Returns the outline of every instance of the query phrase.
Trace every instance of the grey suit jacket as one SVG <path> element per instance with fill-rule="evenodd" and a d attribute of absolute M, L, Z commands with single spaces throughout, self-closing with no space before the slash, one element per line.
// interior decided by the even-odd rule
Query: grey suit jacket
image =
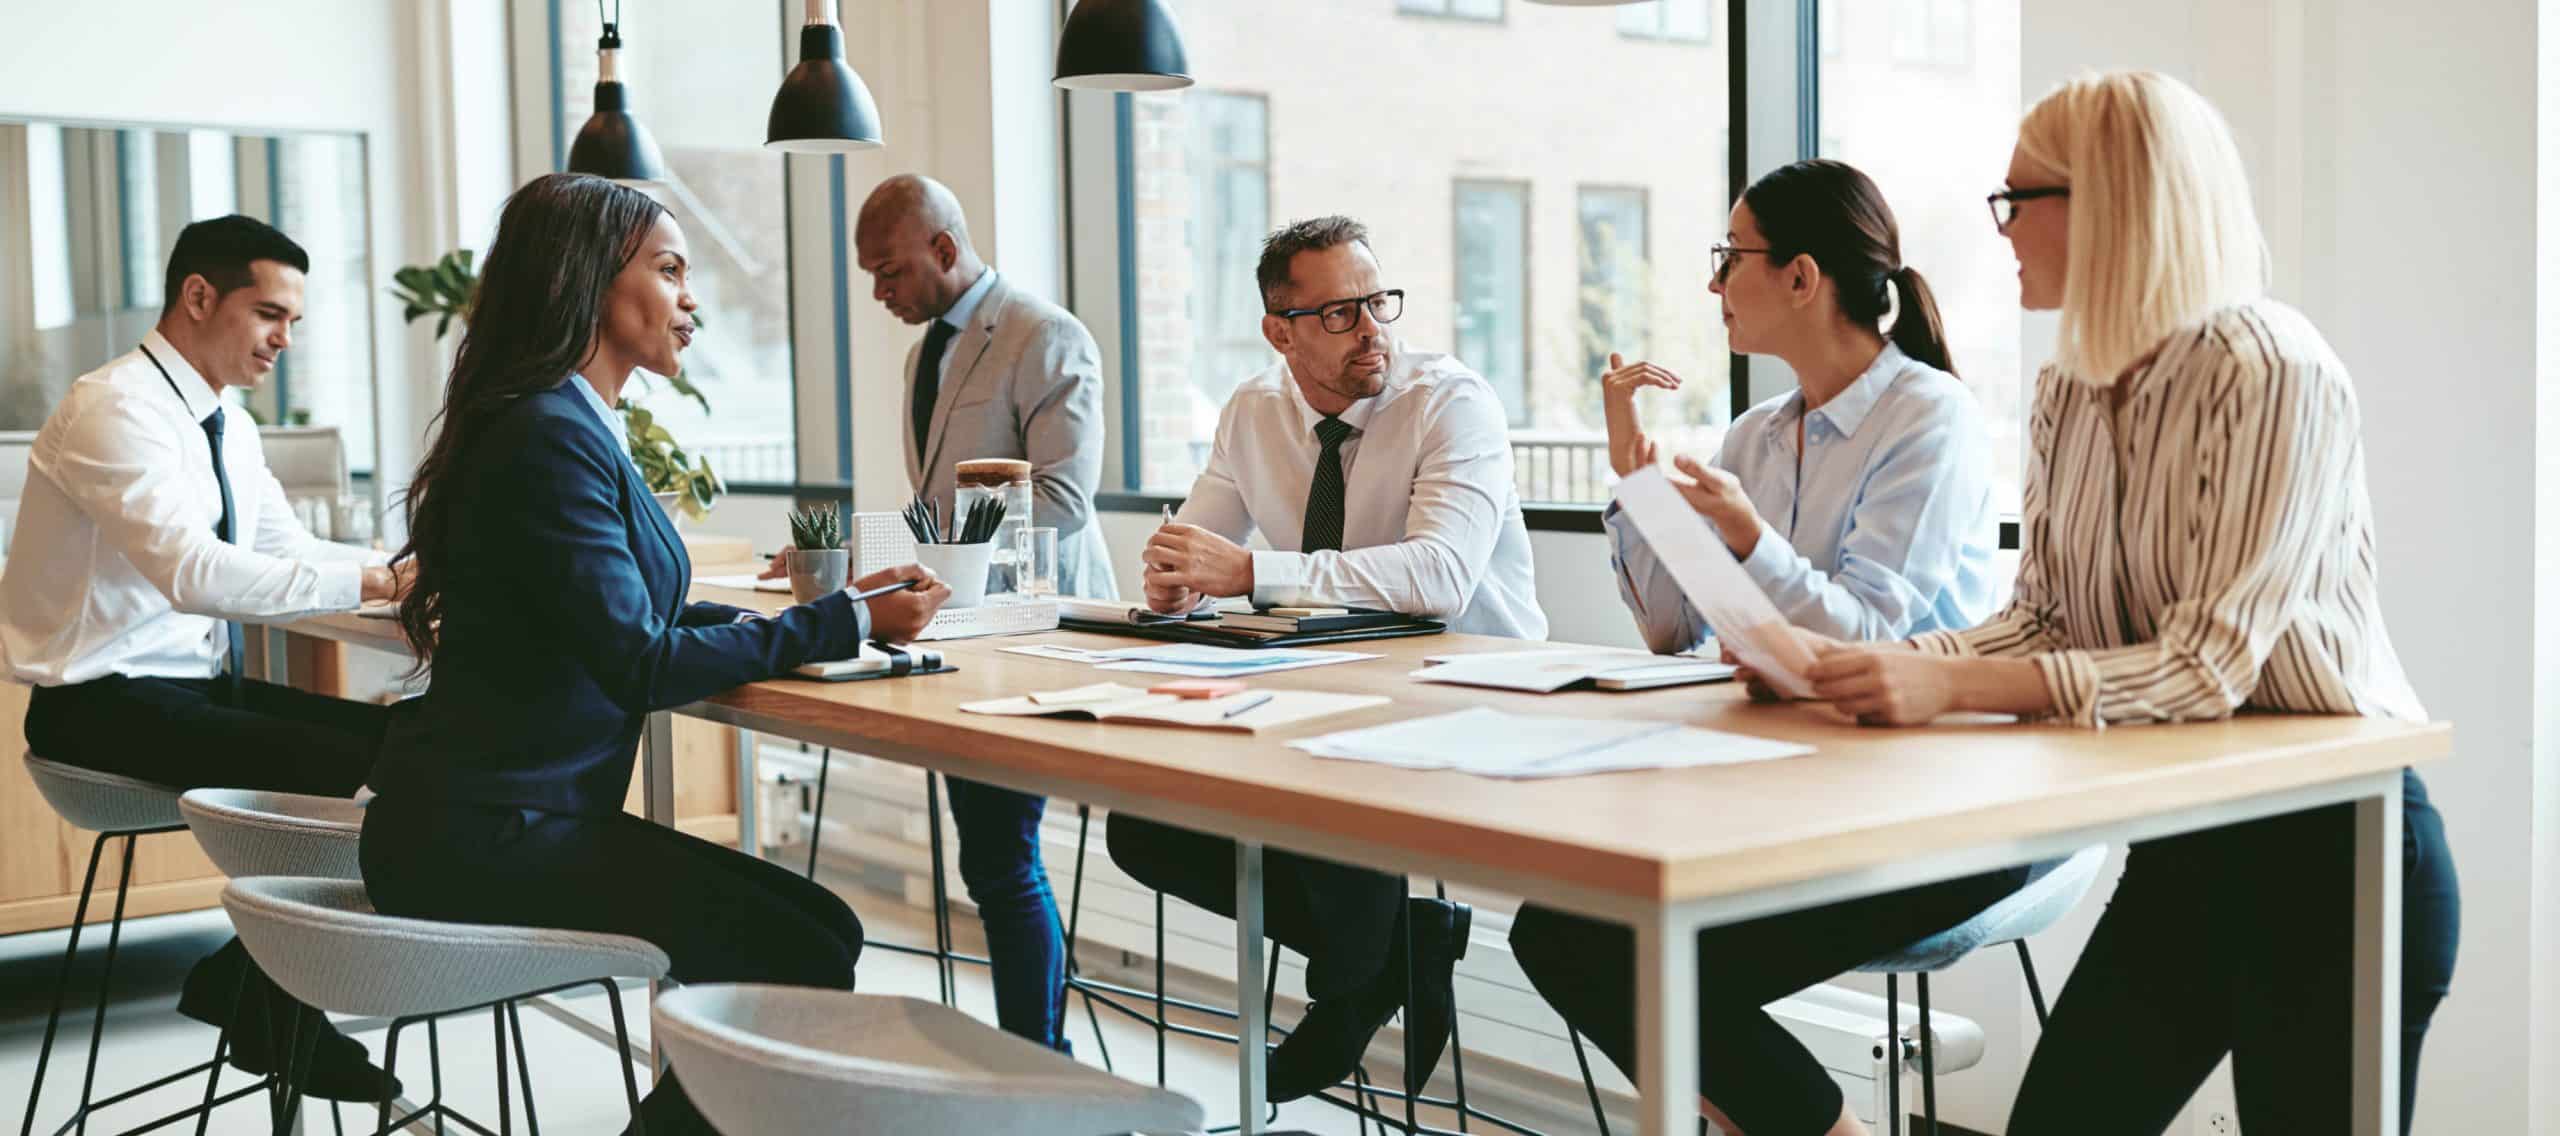
<path fill-rule="evenodd" d="M 999 274 L 973 314 L 971 324 L 953 337 L 921 454 L 912 428 L 915 375 L 921 340 L 905 356 L 906 393 L 899 422 L 911 488 L 940 502 L 945 516 L 953 515 L 956 462 L 985 458 L 1022 459 L 1032 463 L 1035 496 L 1033 525 L 1058 528 L 1061 595 L 1117 599 L 1117 586 L 1093 503 L 1103 464 L 1105 436 L 1099 351 L 1090 333 L 1072 314 L 1035 296 L 1015 290 Z"/>

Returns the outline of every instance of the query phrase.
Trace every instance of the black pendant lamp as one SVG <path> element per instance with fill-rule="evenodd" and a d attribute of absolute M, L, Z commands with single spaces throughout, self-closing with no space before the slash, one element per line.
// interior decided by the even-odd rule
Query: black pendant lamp
<path fill-rule="evenodd" d="M 667 178 L 667 167 L 658 146 L 636 117 L 629 112 L 627 92 L 619 76 L 619 56 L 622 43 L 619 33 L 619 0 L 616 0 L 615 21 L 602 22 L 602 33 L 598 41 L 598 78 L 594 88 L 593 111 L 572 142 L 566 165 L 570 172 L 596 175 L 626 184 L 657 183 Z"/>
<path fill-rule="evenodd" d="M 864 81 L 846 62 L 843 35 L 837 19 L 835 0 L 806 0 L 806 19 L 802 29 L 800 60 L 784 79 L 770 106 L 766 147 L 771 150 L 795 153 L 840 153 L 879 148 L 885 144 L 878 109 Z"/>
<path fill-rule="evenodd" d="M 1193 86 L 1175 18 L 1160 0 L 1080 0 L 1065 22 L 1058 45 L 1055 82 L 1061 88 L 1124 91 L 1166 91 Z"/>

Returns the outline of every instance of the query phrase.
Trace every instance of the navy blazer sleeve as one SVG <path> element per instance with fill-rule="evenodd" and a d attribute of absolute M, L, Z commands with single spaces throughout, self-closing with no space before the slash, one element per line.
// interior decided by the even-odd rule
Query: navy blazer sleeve
<path fill-rule="evenodd" d="M 678 617 L 678 626 L 695 627 L 705 627 L 737 622 L 741 617 L 762 615 L 749 609 L 707 601 L 692 603 Z"/>
<path fill-rule="evenodd" d="M 527 553 L 525 610 L 548 622 L 559 644 L 615 703 L 633 714 L 681 706 L 745 683 L 769 678 L 814 659 L 851 657 L 868 634 L 867 612 L 844 592 L 786 610 L 769 619 L 694 626 L 683 608 L 669 613 L 652 600 L 619 499 L 626 458 L 604 446 L 601 431 L 526 430 L 508 448 L 490 484 L 512 487 L 499 507 L 509 512 L 507 545 Z"/>

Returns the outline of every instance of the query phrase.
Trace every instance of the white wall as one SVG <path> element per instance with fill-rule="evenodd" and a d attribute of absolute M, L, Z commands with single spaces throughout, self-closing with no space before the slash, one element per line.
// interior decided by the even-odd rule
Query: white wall
<path fill-rule="evenodd" d="M 8 17 L 10 66 L 0 69 L 0 114 L 116 122 L 210 125 L 249 131 L 282 129 L 350 131 L 366 135 L 375 275 L 385 283 L 394 267 L 438 256 L 447 242 L 444 112 L 434 104 L 444 90 L 449 1 L 274 0 L 215 6 L 171 0 L 132 0 L 106 8 L 82 4 L 12 4 Z M 414 467 L 420 433 L 435 404 L 438 357 L 425 338 L 402 327 L 398 304 L 374 289 L 376 383 L 383 470 L 398 473 Z M 468 7 L 497 4 L 503 0 L 449 0 Z"/>

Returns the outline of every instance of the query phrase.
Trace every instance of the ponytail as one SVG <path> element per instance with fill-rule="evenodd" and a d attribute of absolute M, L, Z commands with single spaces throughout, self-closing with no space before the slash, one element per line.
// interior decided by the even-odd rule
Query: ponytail
<path fill-rule="evenodd" d="M 1931 288 L 1916 269 L 1904 265 L 1889 276 L 1894 295 L 1896 314 L 1890 333 L 1891 342 L 1907 357 L 1953 376 L 1958 374 L 1948 348 L 1943 322 Z"/>

